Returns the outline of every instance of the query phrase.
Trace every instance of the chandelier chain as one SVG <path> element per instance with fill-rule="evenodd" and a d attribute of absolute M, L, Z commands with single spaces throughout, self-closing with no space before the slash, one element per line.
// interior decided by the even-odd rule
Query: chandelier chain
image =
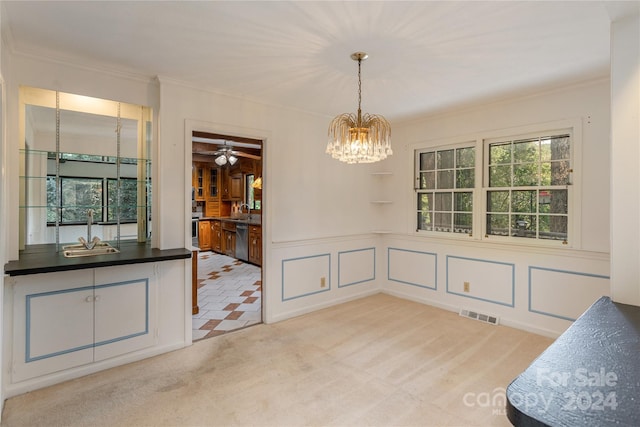
<path fill-rule="evenodd" d="M 358 59 L 358 110 L 360 116 L 361 106 L 361 65 L 362 59 Z"/>

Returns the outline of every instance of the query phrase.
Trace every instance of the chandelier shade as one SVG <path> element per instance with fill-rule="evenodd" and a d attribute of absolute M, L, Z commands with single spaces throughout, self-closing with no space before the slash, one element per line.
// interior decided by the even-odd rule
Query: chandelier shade
<path fill-rule="evenodd" d="M 326 150 L 333 158 L 350 164 L 357 163 L 370 163 L 380 161 L 392 154 L 391 143 L 391 127 L 388 121 L 382 116 L 368 113 L 362 114 L 361 107 L 361 62 L 369 56 L 365 53 L 357 52 L 351 55 L 352 60 L 358 60 L 358 108 L 357 113 L 343 113 L 334 118 L 330 124 L 328 132 L 329 139 Z"/>

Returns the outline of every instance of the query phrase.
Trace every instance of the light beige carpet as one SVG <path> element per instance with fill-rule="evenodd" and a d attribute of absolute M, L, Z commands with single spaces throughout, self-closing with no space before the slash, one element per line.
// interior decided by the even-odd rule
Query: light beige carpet
<path fill-rule="evenodd" d="M 488 325 L 425 305 L 379 294 L 271 325 L 258 325 L 226 335 L 200 341 L 188 348 L 60 384 L 10 399 L 5 403 L 2 426 L 228 426 L 237 425 L 274 426 L 510 426 L 504 414 L 504 387 L 551 343 L 551 339 L 505 327 Z"/>

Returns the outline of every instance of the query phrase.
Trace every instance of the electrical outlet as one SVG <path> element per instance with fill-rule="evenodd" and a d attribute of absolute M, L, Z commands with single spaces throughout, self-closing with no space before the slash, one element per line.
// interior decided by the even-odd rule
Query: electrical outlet
<path fill-rule="evenodd" d="M 320 280 L 320 286 L 321 288 L 325 288 L 326 286 L 326 279 L 325 277 L 321 277 Z"/>
<path fill-rule="evenodd" d="M 466 282 L 466 280 L 463 284 L 463 291 L 468 293 L 469 291 L 470 293 L 470 282 Z"/>

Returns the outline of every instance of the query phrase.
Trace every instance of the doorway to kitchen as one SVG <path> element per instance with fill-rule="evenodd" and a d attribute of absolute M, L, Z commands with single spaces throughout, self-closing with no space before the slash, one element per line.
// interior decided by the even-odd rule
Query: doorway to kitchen
<path fill-rule="evenodd" d="M 192 264 L 194 274 L 192 332 L 192 341 L 217 336 L 262 322 L 262 159 L 263 140 L 207 132 L 193 131 L 191 136 L 192 154 L 191 226 L 193 247 L 197 254 L 197 260 Z"/>

